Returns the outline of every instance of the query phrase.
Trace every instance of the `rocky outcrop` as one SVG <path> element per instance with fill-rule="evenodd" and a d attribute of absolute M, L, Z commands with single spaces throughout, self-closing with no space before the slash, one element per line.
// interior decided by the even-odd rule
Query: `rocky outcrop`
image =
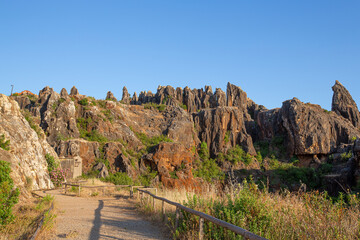
<path fill-rule="evenodd" d="M 131 160 L 126 152 L 122 153 L 124 152 L 125 148 L 121 143 L 113 142 L 109 142 L 104 145 L 103 149 L 104 155 L 104 159 L 108 160 L 110 165 L 110 167 L 109 171 L 113 173 L 118 172 L 125 172 L 130 176 L 134 178 L 137 176 L 136 168 L 132 164 Z"/>
<path fill-rule="evenodd" d="M 106 96 L 106 100 L 117 101 L 117 100 L 111 91 L 108 91 Z"/>
<path fill-rule="evenodd" d="M 161 182 L 167 187 L 180 189 L 178 188 L 194 189 L 192 190 L 199 188 L 198 184 L 193 177 L 192 172 L 192 165 L 194 158 L 193 154 L 178 143 L 160 143 L 156 148 L 153 153 L 147 155 L 142 158 L 141 165 L 145 166 L 149 166 L 158 172 L 160 177 Z"/>
<path fill-rule="evenodd" d="M 332 111 L 348 120 L 356 127 L 360 127 L 360 114 L 356 104 L 352 97 L 348 91 L 337 79 L 335 84 L 332 88 L 334 93 L 333 92 L 332 105 Z"/>
<path fill-rule="evenodd" d="M 245 122 L 244 114 L 238 107 L 216 107 L 218 108 L 202 110 L 198 113 L 194 113 L 193 116 L 195 126 L 195 130 L 198 132 L 198 136 L 201 142 L 206 142 L 213 157 L 214 156 L 221 152 L 224 152 L 234 146 L 239 145 L 247 152 L 255 156 L 256 154 L 253 144 L 252 137 L 247 132 Z"/>
<path fill-rule="evenodd" d="M 122 101 L 124 104 L 130 104 L 131 98 L 130 99 L 130 94 L 128 92 L 127 88 L 124 86 L 123 88 Z"/>
<path fill-rule="evenodd" d="M 95 162 L 96 158 L 100 158 L 99 143 L 97 142 L 89 142 L 85 140 L 81 139 L 72 139 L 65 141 L 61 141 L 55 149 L 59 156 L 59 157 L 64 158 L 80 157 L 82 161 L 82 167 L 84 172 L 87 172 L 92 169 L 92 167 Z"/>
<path fill-rule="evenodd" d="M 63 98 L 67 98 L 69 94 L 68 93 L 66 89 L 64 88 L 63 87 L 60 93 L 60 96 Z"/>
<path fill-rule="evenodd" d="M 53 188 L 53 185 L 49 177 L 47 170 L 47 163 L 45 157 L 46 153 L 56 157 L 58 156 L 46 141 L 45 139 L 39 138 L 35 131 L 30 126 L 21 113 L 17 102 L 4 95 L 0 94 L 0 134 L 4 134 L 6 139 L 10 141 L 10 151 L 6 151 L 0 148 L 0 159 L 11 163 L 15 183 L 20 186 L 23 186 L 27 184 L 27 179 L 32 179 L 32 189 L 46 189 Z"/>
<path fill-rule="evenodd" d="M 349 143 L 353 137 L 359 137 L 360 135 L 359 131 L 352 124 L 336 114 L 325 112 L 319 105 L 305 104 L 295 98 L 291 100 L 285 101 L 280 111 L 281 123 L 286 132 L 287 136 L 288 150 L 290 154 L 305 155 L 328 154 L 332 152 L 342 143 Z"/>
<path fill-rule="evenodd" d="M 71 88 L 70 95 L 73 96 L 79 95 L 78 89 L 74 86 Z"/>

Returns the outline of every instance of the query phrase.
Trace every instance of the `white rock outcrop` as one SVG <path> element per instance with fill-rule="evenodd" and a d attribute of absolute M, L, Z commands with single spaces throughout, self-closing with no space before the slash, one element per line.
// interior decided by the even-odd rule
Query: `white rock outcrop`
<path fill-rule="evenodd" d="M 54 188 L 53 184 L 50 179 L 47 169 L 47 163 L 45 157 L 47 153 L 57 158 L 57 154 L 47 142 L 45 138 L 39 138 L 36 132 L 32 129 L 27 121 L 21 113 L 18 103 L 10 98 L 0 93 L 0 135 L 4 134 L 6 140 L 10 140 L 10 150 L 6 151 L 0 148 L 0 159 L 11 163 L 11 166 L 13 171 L 12 175 L 17 186 L 23 187 L 29 179 L 32 179 L 32 190 Z"/>

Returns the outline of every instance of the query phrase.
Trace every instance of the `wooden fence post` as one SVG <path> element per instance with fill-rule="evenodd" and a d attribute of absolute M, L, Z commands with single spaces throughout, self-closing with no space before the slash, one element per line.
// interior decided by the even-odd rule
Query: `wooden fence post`
<path fill-rule="evenodd" d="M 175 227 L 175 231 L 178 227 L 179 223 L 180 212 L 180 208 L 178 207 L 176 207 L 176 212 Z"/>
<path fill-rule="evenodd" d="M 204 234 L 203 226 L 204 224 L 204 219 L 200 217 L 199 220 L 199 240 L 203 240 Z"/>
<path fill-rule="evenodd" d="M 133 198 L 133 186 L 130 186 L 130 198 Z"/>
<path fill-rule="evenodd" d="M 153 209 L 155 212 L 155 198 L 153 198 Z M 156 191 L 155 190 L 155 195 L 157 195 L 157 189 L 155 189 Z"/>
<path fill-rule="evenodd" d="M 67 183 L 65 183 L 65 196 L 67 193 Z"/>
<path fill-rule="evenodd" d="M 162 201 L 162 214 L 163 222 L 167 223 L 166 222 L 167 218 L 166 218 L 165 203 L 166 202 Z"/>
<path fill-rule="evenodd" d="M 78 195 L 80 198 L 81 185 L 82 184 L 79 184 Z"/>

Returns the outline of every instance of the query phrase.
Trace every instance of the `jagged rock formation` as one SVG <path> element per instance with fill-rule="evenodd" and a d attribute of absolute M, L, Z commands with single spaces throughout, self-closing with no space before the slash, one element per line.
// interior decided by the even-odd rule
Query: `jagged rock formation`
<path fill-rule="evenodd" d="M 348 91 L 337 79 L 335 84 L 332 88 L 334 93 L 333 95 L 332 102 L 332 111 L 341 116 L 342 116 L 347 119 L 356 127 L 360 127 L 360 114 L 356 104 L 352 97 Z"/>
<path fill-rule="evenodd" d="M 168 187 L 173 188 L 180 188 L 195 189 L 199 188 L 198 184 L 195 180 L 192 174 L 192 166 L 194 158 L 194 155 L 180 144 L 178 143 L 160 143 L 156 148 L 153 153 L 147 155 L 142 158 L 141 166 L 152 166 L 152 169 L 156 169 L 159 174 L 160 179 L 163 184 Z"/>
<path fill-rule="evenodd" d="M 2 94 L 0 94 L 0 134 L 4 134 L 6 139 L 10 141 L 10 151 L 6 151 L 0 148 L 0 159 L 6 161 L 10 162 L 13 172 L 14 181 L 16 185 L 21 187 L 25 186 L 28 178 L 33 180 L 32 190 L 53 188 L 53 185 L 49 177 L 47 170 L 47 164 L 45 156 L 48 153 L 55 157 L 57 155 L 44 138 L 39 137 L 35 131 L 31 128 L 29 124 L 21 113 L 17 102 Z"/>
<path fill-rule="evenodd" d="M 64 88 L 60 95 L 47 86 L 41 90 L 37 99 L 24 96 L 14 97 L 22 109 L 28 109 L 33 116 L 39 119 L 41 128 L 45 131 L 48 142 L 61 157 L 81 157 L 85 172 L 91 170 L 95 162 L 101 159 L 109 162 L 108 172 L 122 171 L 133 177 L 138 176 L 150 167 L 159 173 L 159 179 L 167 186 L 175 187 L 186 186 L 197 188 L 197 181 L 178 158 L 185 156 L 187 166 L 192 166 L 192 162 L 197 156 L 193 154 L 199 147 L 201 142 L 206 142 L 212 158 L 221 153 L 226 153 L 238 144 L 249 154 L 256 156 L 254 142 L 270 141 L 280 138 L 285 157 L 299 156 L 301 166 L 318 166 L 326 160 L 330 154 L 338 154 L 344 144 L 348 144 L 355 138 L 360 136 L 358 126 L 359 112 L 355 103 L 345 88 L 338 82 L 334 85 L 333 112 L 328 112 L 316 105 L 303 103 L 296 98 L 284 102 L 281 108 L 268 110 L 252 101 L 240 87 L 228 83 L 226 93 L 218 88 L 213 92 L 211 86 L 205 86 L 205 89 L 175 88 L 168 86 L 159 86 L 155 94 L 149 91 L 142 91 L 138 96 L 135 92 L 132 98 L 124 86 L 121 104 L 109 91 L 106 98 L 115 101 L 99 100 L 79 94 L 76 88 L 72 89 L 69 97 Z M 148 139 L 162 135 L 171 139 L 174 143 L 161 143 L 150 148 Z"/>
<path fill-rule="evenodd" d="M 111 91 L 108 91 L 106 96 L 106 100 L 108 100 L 117 101 L 117 100 Z"/>
<path fill-rule="evenodd" d="M 67 98 L 69 95 L 66 89 L 64 88 L 63 87 L 60 93 L 60 96 L 63 98 Z"/>
<path fill-rule="evenodd" d="M 333 152 L 337 146 L 338 146 L 342 143 L 349 143 L 353 137 L 360 137 L 360 134 L 358 130 L 346 121 L 345 121 L 340 117 L 335 114 L 325 112 L 319 105 L 305 104 L 295 98 L 284 102 L 280 112 L 282 124 L 286 131 L 289 144 L 289 152 L 298 155 L 305 155 L 309 154 L 313 155 L 318 154 L 327 154 Z"/>
<path fill-rule="evenodd" d="M 239 145 L 243 147 L 248 152 L 253 155 L 257 155 L 256 154 L 253 144 L 252 137 L 247 132 L 245 124 L 244 113 L 239 108 L 233 107 L 216 107 L 218 108 L 202 110 L 198 113 L 193 113 L 195 128 L 198 133 L 199 138 L 202 142 L 206 142 L 210 149 L 211 155 L 216 155 L 221 152 L 224 152 L 234 146 Z"/>
<path fill-rule="evenodd" d="M 130 104 L 131 99 L 130 98 L 130 94 L 128 92 L 127 88 L 124 86 L 123 88 L 122 101 L 124 104 Z"/>
<path fill-rule="evenodd" d="M 70 95 L 73 96 L 79 95 L 78 89 L 74 86 L 71 88 Z"/>

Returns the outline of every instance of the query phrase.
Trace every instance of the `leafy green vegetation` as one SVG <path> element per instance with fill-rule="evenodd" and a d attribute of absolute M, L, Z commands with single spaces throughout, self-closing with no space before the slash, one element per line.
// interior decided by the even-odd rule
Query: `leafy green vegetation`
<path fill-rule="evenodd" d="M 89 102 L 87 98 L 84 98 L 80 100 L 79 101 L 78 103 L 83 106 L 88 106 L 89 104 Z"/>
<path fill-rule="evenodd" d="M 59 167 L 59 164 L 58 164 L 53 156 L 47 153 L 45 156 L 46 162 L 47 160 L 48 167 L 48 171 L 49 173 L 53 171 L 55 169 Z"/>
<path fill-rule="evenodd" d="M 185 104 L 181 104 L 179 105 L 182 109 L 187 110 L 187 106 Z"/>
<path fill-rule="evenodd" d="M 18 188 L 14 189 L 14 185 L 13 181 L 10 176 L 11 169 L 10 167 L 10 163 L 0 160 L 0 227 L 6 225 L 14 220 L 14 216 L 12 213 L 12 209 L 14 205 L 18 202 L 18 199 L 20 192 Z"/>
<path fill-rule="evenodd" d="M 200 162 L 200 166 L 198 166 L 194 171 L 193 169 L 193 173 L 195 177 L 199 177 L 207 181 L 207 182 L 211 182 L 214 180 L 224 180 L 225 176 L 225 175 L 221 170 L 214 159 L 208 159 Z"/>
<path fill-rule="evenodd" d="M 147 171 L 146 171 L 142 174 L 140 175 L 138 181 L 139 179 L 140 184 L 147 187 L 151 185 L 152 182 L 158 174 L 158 172 L 156 171 L 152 171 L 150 167 L 149 168 L 148 166 Z"/>
<path fill-rule="evenodd" d="M 155 136 L 151 138 L 146 135 L 147 134 L 136 132 L 134 130 L 134 132 L 141 142 L 147 147 L 147 151 L 151 151 L 152 148 L 162 142 L 172 142 L 172 140 L 166 136 L 164 135 Z"/>
<path fill-rule="evenodd" d="M 9 147 L 10 143 L 10 140 L 6 140 L 4 134 L 3 134 L 1 135 L 0 136 L 0 148 L 5 149 L 3 150 L 9 151 L 10 149 L 10 145 Z"/>
<path fill-rule="evenodd" d="M 97 142 L 104 143 L 109 141 L 105 136 L 101 135 L 98 131 L 94 129 L 89 131 L 88 130 L 93 121 L 91 118 L 85 118 L 87 119 L 82 118 L 78 118 L 77 121 L 77 126 L 79 130 L 80 134 L 80 138 L 81 138 L 85 139 L 89 141 L 93 141 Z"/>
<path fill-rule="evenodd" d="M 236 145 L 236 146 L 228 150 L 226 154 L 224 154 L 220 153 L 218 156 L 219 161 L 223 161 L 225 160 L 230 162 L 234 164 L 237 164 L 241 162 L 245 164 L 245 165 L 249 165 L 253 160 L 254 157 L 247 153 L 238 145 Z"/>
<path fill-rule="evenodd" d="M 349 160 L 352 156 L 352 151 L 350 151 L 346 153 L 347 152 L 345 152 L 340 155 L 342 160 L 343 162 L 344 160 L 344 162 Z"/>
<path fill-rule="evenodd" d="M 104 181 L 114 183 L 116 185 L 133 185 L 134 183 L 134 181 L 124 172 L 117 172 L 115 173 L 110 175 L 104 179 Z"/>
<path fill-rule="evenodd" d="M 156 109 L 161 112 L 165 111 L 166 109 L 166 105 L 162 104 L 150 103 L 147 103 L 143 104 L 144 109 Z"/>
<path fill-rule="evenodd" d="M 209 150 L 206 142 L 202 142 L 200 146 L 200 148 L 198 152 L 200 158 L 204 160 L 206 160 L 210 158 Z"/>
<path fill-rule="evenodd" d="M 224 138 L 224 142 L 227 143 L 229 142 L 230 138 L 231 131 L 227 131 Z"/>

